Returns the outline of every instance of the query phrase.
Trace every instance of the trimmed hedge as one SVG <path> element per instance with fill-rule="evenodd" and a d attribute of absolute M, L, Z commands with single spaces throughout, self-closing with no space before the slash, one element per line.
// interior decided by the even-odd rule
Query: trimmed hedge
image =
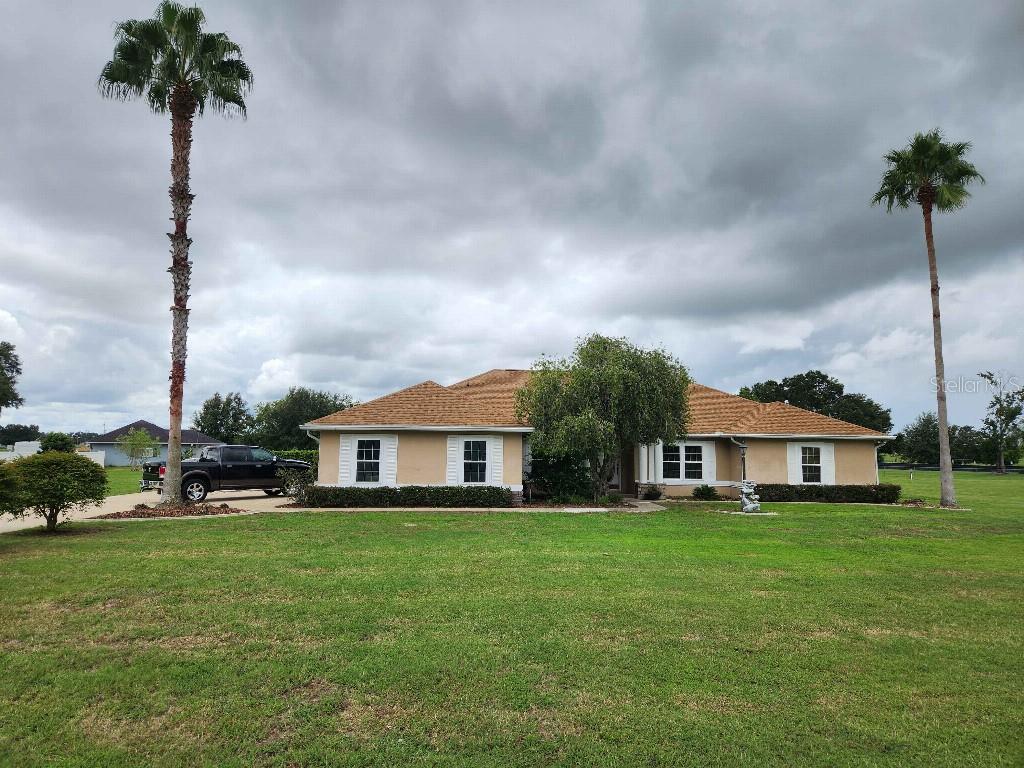
<path fill-rule="evenodd" d="M 271 452 L 279 458 L 284 459 L 291 459 L 309 462 L 312 466 L 311 472 L 315 480 L 318 469 L 319 450 L 315 449 L 304 449 L 300 450 L 292 449 Z"/>
<path fill-rule="evenodd" d="M 791 501 L 845 503 L 869 503 L 894 504 L 898 502 L 901 494 L 901 486 L 894 484 L 860 485 L 800 485 L 778 484 L 756 484 L 755 492 L 762 502 L 786 502 Z"/>
<path fill-rule="evenodd" d="M 303 489 L 299 503 L 311 507 L 384 507 L 404 508 L 427 507 L 471 507 L 476 508 L 499 507 L 514 507 L 516 501 L 513 492 L 506 488 L 486 486 L 470 486 L 326 487 L 313 485 Z"/>

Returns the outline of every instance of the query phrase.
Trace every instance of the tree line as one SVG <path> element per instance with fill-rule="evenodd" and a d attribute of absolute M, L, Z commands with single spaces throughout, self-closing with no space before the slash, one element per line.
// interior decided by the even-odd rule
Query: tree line
<path fill-rule="evenodd" d="M 1024 387 L 1013 386 L 1013 378 L 986 371 L 977 375 L 990 384 L 993 393 L 980 427 L 965 425 L 949 425 L 949 448 L 952 461 L 958 464 L 994 464 L 997 472 L 1004 472 L 1007 464 L 1017 464 L 1024 453 Z M 886 450 L 912 463 L 938 464 L 940 459 L 940 422 L 935 412 L 924 412 L 902 431 Z"/>
<path fill-rule="evenodd" d="M 300 425 L 349 407 L 355 404 L 351 396 L 301 387 L 292 387 L 285 396 L 277 400 L 257 404 L 252 410 L 239 392 L 229 392 L 222 396 L 218 391 L 205 400 L 192 419 L 192 428 L 226 443 L 246 443 L 257 444 L 272 450 L 285 450 L 310 448 L 315 446 L 300 429 Z"/>

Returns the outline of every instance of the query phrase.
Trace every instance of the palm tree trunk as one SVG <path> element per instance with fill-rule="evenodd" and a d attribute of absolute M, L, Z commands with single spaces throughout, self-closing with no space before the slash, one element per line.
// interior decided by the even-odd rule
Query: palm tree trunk
<path fill-rule="evenodd" d="M 932 203 L 929 198 L 922 202 L 931 291 L 932 315 L 938 424 L 939 430 L 940 505 L 944 507 L 956 507 L 956 499 L 951 458 L 948 427 L 947 396 L 945 382 L 938 280 L 937 267 L 932 228 Z"/>
<path fill-rule="evenodd" d="M 193 119 L 197 106 L 195 98 L 188 86 L 177 85 L 173 90 L 170 101 L 172 121 L 172 137 L 171 185 L 169 189 L 175 232 L 169 233 L 172 261 L 169 270 L 173 286 L 169 419 L 168 453 L 164 483 L 163 502 L 170 504 L 181 504 L 181 429 L 189 310 L 187 306 L 190 285 L 191 263 L 188 258 L 191 241 L 186 233 L 193 196 L 190 192 L 189 182 Z"/>

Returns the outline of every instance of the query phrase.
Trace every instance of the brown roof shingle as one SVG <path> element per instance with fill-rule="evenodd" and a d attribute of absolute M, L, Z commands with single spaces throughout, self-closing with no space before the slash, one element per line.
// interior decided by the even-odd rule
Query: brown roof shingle
<path fill-rule="evenodd" d="M 515 392 L 529 380 L 530 371 L 514 369 L 495 369 L 447 386 L 427 381 L 316 420 L 312 425 L 335 426 L 526 426 L 515 416 Z M 687 430 L 689 434 L 766 435 L 817 435 L 863 437 L 883 437 L 882 433 L 815 413 L 783 403 L 760 403 L 699 384 L 692 384 L 689 393 L 690 418 Z"/>

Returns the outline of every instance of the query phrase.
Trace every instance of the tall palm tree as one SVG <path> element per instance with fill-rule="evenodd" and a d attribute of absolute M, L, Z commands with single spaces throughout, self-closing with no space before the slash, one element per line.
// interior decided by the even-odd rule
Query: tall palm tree
<path fill-rule="evenodd" d="M 913 203 L 920 205 L 924 220 L 924 228 L 930 278 L 937 406 L 939 427 L 941 506 L 956 507 L 956 501 L 949 442 L 947 404 L 942 343 L 938 275 L 932 227 L 932 211 L 949 212 L 962 208 L 970 196 L 966 186 L 975 180 L 984 184 L 984 177 L 965 158 L 971 147 L 970 142 L 946 142 L 940 130 L 935 129 L 926 133 L 917 133 L 905 148 L 891 151 L 884 156 L 887 166 L 878 191 L 872 199 L 873 206 L 884 202 L 889 213 L 895 207 L 906 209 Z"/>
<path fill-rule="evenodd" d="M 151 109 L 160 115 L 170 111 L 172 148 L 170 197 L 175 231 L 169 234 L 171 245 L 171 273 L 173 292 L 168 455 L 164 486 L 164 501 L 171 503 L 181 503 L 181 426 L 189 309 L 187 305 L 191 274 L 187 226 L 192 202 L 189 181 L 193 121 L 197 111 L 201 116 L 208 105 L 216 111 L 246 115 L 244 97 L 252 87 L 253 75 L 241 56 L 241 48 L 223 33 L 204 33 L 205 16 L 201 9 L 163 0 L 151 19 L 131 19 L 116 24 L 113 57 L 102 69 L 98 84 L 103 96 L 125 101 L 145 95 Z"/>

